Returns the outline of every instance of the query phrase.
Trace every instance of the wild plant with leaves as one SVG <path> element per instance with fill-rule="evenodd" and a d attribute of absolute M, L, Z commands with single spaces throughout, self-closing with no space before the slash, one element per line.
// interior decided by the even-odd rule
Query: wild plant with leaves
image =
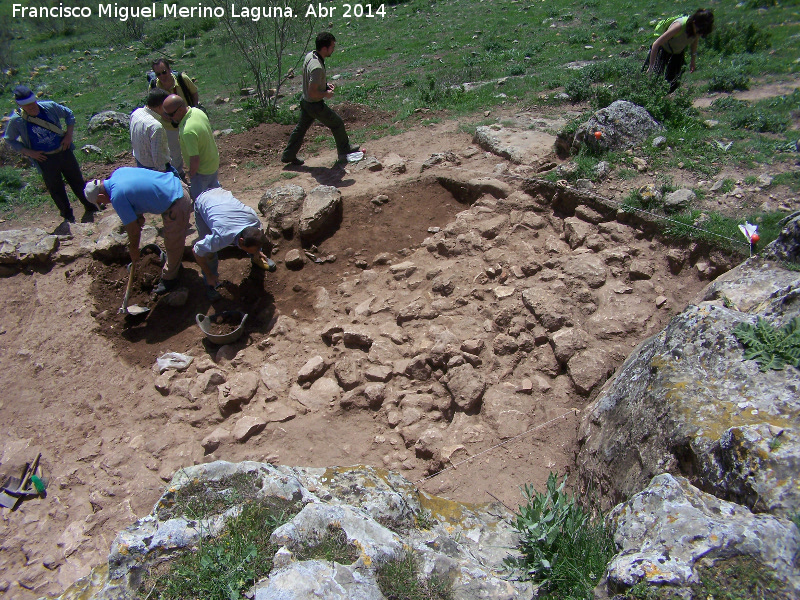
<path fill-rule="evenodd" d="M 741 323 L 734 328 L 734 333 L 739 341 L 745 346 L 744 360 L 755 360 L 759 365 L 760 371 L 765 372 L 770 369 L 781 370 L 788 364 L 800 368 L 800 317 L 795 317 L 780 329 L 776 329 L 772 324 L 765 319 L 759 317 L 756 325 L 748 323 Z"/>
<path fill-rule="evenodd" d="M 523 485 L 523 493 L 528 503 L 521 506 L 516 517 L 515 528 L 519 533 L 522 558 L 516 561 L 508 561 L 509 565 L 524 572 L 527 577 L 542 584 L 539 594 L 542 598 L 577 599 L 588 599 L 592 597 L 592 591 L 602 575 L 608 561 L 614 553 L 613 538 L 605 526 L 601 517 L 595 520 L 578 503 L 575 497 L 565 492 L 566 477 L 559 485 L 555 473 L 550 473 L 544 494 L 537 492 L 532 485 Z"/>

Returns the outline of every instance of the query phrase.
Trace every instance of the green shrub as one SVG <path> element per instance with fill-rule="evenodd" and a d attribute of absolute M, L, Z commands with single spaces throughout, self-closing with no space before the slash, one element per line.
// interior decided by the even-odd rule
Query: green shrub
<path fill-rule="evenodd" d="M 519 561 L 508 560 L 509 565 L 522 570 L 530 579 L 541 584 L 540 597 L 543 591 L 550 598 L 592 598 L 592 593 L 614 551 L 613 538 L 600 519 L 592 520 L 590 514 L 579 506 L 574 496 L 564 493 L 566 477 L 559 486 L 555 473 L 550 473 L 544 493 L 536 492 L 533 486 L 525 485 L 522 491 L 528 503 L 520 506 L 515 522 L 515 527 L 521 538 L 520 549 L 523 556 Z"/>
<path fill-rule="evenodd" d="M 416 90 L 419 100 L 428 107 L 443 108 L 447 108 L 458 102 L 465 94 L 462 88 L 453 87 L 432 75 L 429 75 L 426 82 L 418 85 Z"/>
<path fill-rule="evenodd" d="M 580 102 L 588 100 L 593 97 L 594 93 L 591 80 L 581 72 L 568 79 L 564 86 L 564 91 L 569 95 L 571 102 Z"/>
<path fill-rule="evenodd" d="M 711 106 L 719 111 L 724 111 L 730 119 L 730 125 L 732 129 L 746 129 L 759 132 L 781 133 L 787 131 L 790 124 L 789 115 L 784 106 L 782 101 L 769 100 L 760 102 L 755 105 L 729 97 L 716 99 Z"/>
<path fill-rule="evenodd" d="M 763 133 L 781 133 L 787 130 L 789 126 L 789 121 L 787 117 L 766 111 L 757 107 L 748 110 L 740 112 L 732 116 L 730 124 L 732 129 L 747 129 Z"/>
<path fill-rule="evenodd" d="M 731 92 L 737 90 L 745 90 L 749 89 L 750 78 L 740 69 L 733 67 L 715 70 L 710 79 L 707 88 L 709 92 Z"/>
<path fill-rule="evenodd" d="M 714 50 L 725 56 L 744 53 L 753 53 L 769 49 L 771 45 L 769 32 L 761 31 L 755 24 L 746 24 L 730 23 L 716 28 L 712 34 L 707 40 L 707 44 Z"/>

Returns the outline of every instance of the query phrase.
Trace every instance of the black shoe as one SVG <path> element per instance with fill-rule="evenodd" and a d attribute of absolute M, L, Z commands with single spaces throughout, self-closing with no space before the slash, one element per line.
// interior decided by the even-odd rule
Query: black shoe
<path fill-rule="evenodd" d="M 70 221 L 66 219 L 53 231 L 52 235 L 63 236 L 67 236 L 71 234 L 70 225 Z"/>
<path fill-rule="evenodd" d="M 303 159 L 296 156 L 295 157 L 289 158 L 285 156 L 281 158 L 281 162 L 286 163 L 292 165 L 299 166 L 304 164 L 304 160 Z"/>
<path fill-rule="evenodd" d="M 221 299 L 222 295 L 214 287 L 210 285 L 206 287 L 206 295 L 207 299 L 211 301 L 215 301 Z"/>
<path fill-rule="evenodd" d="M 82 216 L 81 221 L 81 223 L 93 223 L 94 221 L 94 213 L 98 211 L 95 210 L 86 210 Z"/>
<path fill-rule="evenodd" d="M 165 280 L 161 279 L 152 291 L 157 295 L 160 295 L 168 292 L 174 289 L 178 283 L 177 279 L 169 280 Z"/>

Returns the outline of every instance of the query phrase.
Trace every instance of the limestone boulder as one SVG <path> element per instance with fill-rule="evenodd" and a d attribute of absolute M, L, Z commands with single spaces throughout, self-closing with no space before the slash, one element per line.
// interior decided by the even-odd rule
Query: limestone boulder
<path fill-rule="evenodd" d="M 87 127 L 90 134 L 102 129 L 129 129 L 130 125 L 130 115 L 128 114 L 116 111 L 103 111 L 92 116 Z"/>
<path fill-rule="evenodd" d="M 607 566 L 605 575 L 595 591 L 595 598 L 599 600 L 611 597 L 639 583 L 644 583 L 660 590 L 669 589 L 679 595 L 689 592 L 690 583 L 699 582 L 699 569 L 710 567 L 713 562 L 744 556 L 751 558 L 785 584 L 795 598 L 800 592 L 800 580 L 795 561 L 800 545 L 800 532 L 789 520 L 763 514 L 755 514 L 746 507 L 719 499 L 694 487 L 684 478 L 664 474 L 654 477 L 647 488 L 613 510 L 609 517 L 618 552 Z"/>
<path fill-rule="evenodd" d="M 135 597 L 143 568 L 173 559 L 180 552 L 188 551 L 204 539 L 219 535 L 227 521 L 239 513 L 238 507 L 199 520 L 175 507 L 174 494 L 187 486 L 205 486 L 209 489 L 226 488 L 227 482 L 250 482 L 246 493 L 295 505 L 287 522 L 273 532 L 269 541 L 281 547 L 274 559 L 274 567 L 268 576 L 253 585 L 251 596 L 259 600 L 274 598 L 298 599 L 319 596 L 334 600 L 379 600 L 384 597 L 376 583 L 376 567 L 412 552 L 422 573 L 450 580 L 452 597 L 464 600 L 494 599 L 519 600 L 534 597 L 534 585 L 501 577 L 505 559 L 516 542 L 516 535 L 510 523 L 513 516 L 500 505 L 463 505 L 417 492 L 413 485 L 395 473 L 367 468 L 310 469 L 249 462 L 236 464 L 219 461 L 180 469 L 152 512 L 119 534 L 112 545 L 107 566 L 91 578 L 91 597 L 98 599 Z M 321 560 L 296 560 L 295 553 L 329 538 L 332 532 L 340 534 L 347 544 L 358 549 L 359 557 L 350 565 Z M 431 524 L 423 530 L 417 526 L 416 515 L 429 514 Z M 435 435 L 424 436 L 426 448 L 435 442 Z M 88 591 L 76 584 L 75 590 Z"/>
<path fill-rule="evenodd" d="M 608 498 L 621 501 L 642 490 L 653 476 L 666 472 L 686 476 L 696 486 L 726 500 L 776 514 L 790 515 L 800 510 L 800 489 L 797 466 L 800 462 L 800 428 L 798 424 L 800 373 L 795 367 L 762 372 L 754 361 L 744 361 L 744 348 L 733 332 L 738 323 L 755 322 L 758 315 L 727 308 L 720 302 L 703 302 L 676 315 L 663 331 L 640 344 L 601 391 L 595 402 L 587 409 L 581 430 L 580 469 L 585 480 L 599 481 Z M 752 311 L 767 311 L 777 326 L 800 314 L 800 305 L 786 300 L 795 293 L 785 289 L 763 304 L 752 307 Z M 736 288 L 736 281 L 731 274 L 727 289 Z M 744 267 L 742 271 L 746 281 L 753 267 Z"/>
<path fill-rule="evenodd" d="M 794 212 L 788 219 L 777 239 L 766 248 L 762 255 L 766 259 L 791 262 L 796 263 L 800 262 L 800 215 Z"/>
<path fill-rule="evenodd" d="M 340 215 L 342 204 L 341 192 L 336 187 L 321 185 L 314 188 L 303 201 L 298 230 L 300 237 L 304 239 L 313 238 L 334 224 L 336 220 Z"/>
<path fill-rule="evenodd" d="M 684 210 L 690 207 L 696 198 L 696 194 L 690 189 L 683 188 L 667 194 L 664 198 L 664 207 L 667 212 L 674 212 Z"/>
<path fill-rule="evenodd" d="M 542 149 L 552 147 L 555 142 L 555 136 L 545 132 L 534 129 L 526 129 L 510 127 L 495 124 L 490 126 L 479 126 L 476 130 L 473 142 L 481 148 L 507 159 L 516 164 L 535 164 L 542 158 Z"/>
<path fill-rule="evenodd" d="M 266 219 L 266 231 L 271 237 L 276 238 L 281 236 L 288 239 L 293 237 L 297 230 L 301 211 L 306 194 L 303 188 L 294 184 L 275 186 L 267 190 L 259 201 L 258 208 L 261 213 Z"/>
<path fill-rule="evenodd" d="M 579 127 L 575 134 L 572 146 L 576 151 L 584 144 L 595 151 L 624 150 L 634 145 L 643 143 L 648 137 L 664 131 L 664 127 L 659 123 L 642 107 L 624 100 L 617 100 L 609 106 L 598 111 L 584 124 Z M 594 134 L 598 131 L 602 134 L 599 138 Z"/>

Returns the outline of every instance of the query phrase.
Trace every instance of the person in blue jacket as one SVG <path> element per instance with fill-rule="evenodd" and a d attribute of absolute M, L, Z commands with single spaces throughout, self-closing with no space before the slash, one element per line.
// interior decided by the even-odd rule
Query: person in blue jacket
<path fill-rule="evenodd" d="M 75 116 L 69 108 L 52 101 L 39 101 L 28 86 L 18 85 L 13 90 L 15 100 L 19 108 L 11 117 L 4 134 L 4 141 L 13 149 L 23 155 L 28 157 L 41 174 L 46 187 L 57 207 L 64 221 L 55 232 L 65 229 L 64 234 L 69 232 L 69 223 L 75 223 L 75 218 L 67 195 L 64 179 L 85 209 L 81 222 L 92 222 L 97 208 L 87 201 L 84 192 L 85 182 L 74 154 L 73 135 Z M 66 128 L 62 128 L 61 123 L 63 119 Z"/>

